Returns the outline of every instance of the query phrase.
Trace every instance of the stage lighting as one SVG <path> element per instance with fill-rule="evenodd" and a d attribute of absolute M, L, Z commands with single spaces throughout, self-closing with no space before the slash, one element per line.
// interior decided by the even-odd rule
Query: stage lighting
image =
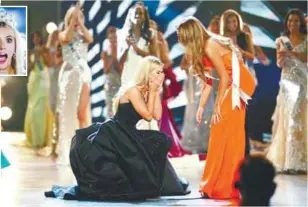
<path fill-rule="evenodd" d="M 0 114 L 1 120 L 5 120 L 3 121 L 9 120 L 12 116 L 12 112 L 11 108 L 7 107 L 2 107 L 0 110 Z"/>
<path fill-rule="evenodd" d="M 58 29 L 57 25 L 53 22 L 49 22 L 46 26 L 46 31 L 49 33 L 47 34 L 51 34 Z"/>

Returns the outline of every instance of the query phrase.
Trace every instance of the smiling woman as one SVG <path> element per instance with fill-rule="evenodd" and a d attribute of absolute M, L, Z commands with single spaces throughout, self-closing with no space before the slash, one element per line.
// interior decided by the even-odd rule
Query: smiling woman
<path fill-rule="evenodd" d="M 14 16 L 8 13 L 4 8 L 0 8 L 0 75 L 26 75 L 26 41 L 23 35 L 16 29 L 17 23 Z"/>

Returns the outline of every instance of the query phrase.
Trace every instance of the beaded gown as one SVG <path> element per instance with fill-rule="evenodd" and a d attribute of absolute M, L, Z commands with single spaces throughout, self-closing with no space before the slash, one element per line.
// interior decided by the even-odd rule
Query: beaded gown
<path fill-rule="evenodd" d="M 184 138 L 181 141 L 184 149 L 198 154 L 207 152 L 209 135 L 209 124 L 210 122 L 215 100 L 215 91 L 213 88 L 209 97 L 203 114 L 201 127 L 198 127 L 196 120 L 196 115 L 199 104 L 201 93 L 202 81 L 196 77 L 192 76 L 188 76 L 184 83 L 184 89 L 186 93 L 187 99 L 187 104 L 185 110 L 183 129 L 182 133 Z M 218 85 L 214 81 L 214 86 Z"/>
<path fill-rule="evenodd" d="M 88 45 L 80 34 L 74 31 L 72 41 L 68 44 L 62 46 L 63 62 L 59 75 L 58 84 L 59 86 L 58 91 L 58 97 L 57 110 L 59 118 L 58 122 L 59 144 L 59 151 L 58 153 L 59 157 L 58 164 L 69 165 L 69 152 L 70 148 L 71 140 L 75 133 L 75 130 L 79 128 L 79 123 L 77 115 L 79 106 L 80 96 L 83 84 L 87 84 L 90 85 L 91 81 L 91 70 L 87 64 L 87 51 Z M 87 118 L 88 116 L 87 125 L 90 125 L 91 121 L 90 117 L 90 110 L 88 110 Z"/>
<path fill-rule="evenodd" d="M 105 117 L 108 118 L 112 116 L 113 114 L 113 99 L 118 91 L 121 85 L 121 75 L 119 71 L 118 70 L 118 63 L 113 63 L 111 67 L 112 67 L 108 74 L 106 74 L 107 77 L 106 82 L 104 86 L 104 88 L 106 95 L 106 101 L 107 113 Z M 111 54 L 108 54 L 108 58 L 111 62 L 112 58 Z"/>
<path fill-rule="evenodd" d="M 296 171 L 307 171 L 307 70 L 308 72 L 307 64 L 294 57 L 287 57 L 286 63 L 281 72 L 280 89 L 277 98 L 277 104 L 272 118 L 273 122 L 272 137 L 272 141 L 267 154 L 268 159 L 272 161 L 278 172 L 293 170 Z M 297 46 L 293 47 L 293 51 L 307 54 L 307 38 Z M 281 50 L 286 50 L 280 40 L 280 37 L 275 42 L 280 45 Z"/>

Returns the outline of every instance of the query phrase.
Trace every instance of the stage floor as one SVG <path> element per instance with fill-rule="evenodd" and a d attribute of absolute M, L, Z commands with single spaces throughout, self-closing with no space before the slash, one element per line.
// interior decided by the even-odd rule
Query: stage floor
<path fill-rule="evenodd" d="M 170 159 L 176 169 L 179 176 L 185 178 L 191 183 L 190 188 L 192 191 L 191 195 L 180 197 L 163 197 L 158 201 L 151 201 L 139 203 L 91 202 L 65 201 L 44 197 L 44 191 L 49 190 L 53 184 L 61 185 L 65 186 L 74 184 L 75 180 L 69 167 L 57 166 L 54 159 L 47 157 L 39 157 L 31 150 L 17 145 L 24 139 L 24 133 L 8 133 L 4 132 L 0 134 L 0 143 L 5 154 L 11 163 L 11 166 L 1 171 L 0 178 L 0 206 L 11 207 L 21 207 L 25 206 L 34 207 L 38 206 L 49 207 L 47 206 L 65 207 L 76 206 L 80 207 L 85 206 L 216 206 L 229 205 L 230 203 L 226 201 L 221 201 L 205 199 L 201 199 L 198 190 L 198 183 L 203 170 L 204 162 L 199 162 L 197 156 L 187 156 L 182 158 Z M 291 176 L 293 175 L 278 175 L 277 178 L 278 187 L 272 201 L 272 206 L 307 206 L 307 176 L 303 175 Z"/>

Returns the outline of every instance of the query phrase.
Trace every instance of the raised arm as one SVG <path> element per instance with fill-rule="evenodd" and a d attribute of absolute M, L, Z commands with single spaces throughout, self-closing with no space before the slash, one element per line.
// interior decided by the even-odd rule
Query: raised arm
<path fill-rule="evenodd" d="M 285 67 L 284 66 L 285 60 L 284 56 L 280 54 L 281 50 L 281 46 L 280 41 L 278 38 L 276 41 L 276 58 L 277 62 L 276 63 L 279 68 Z"/>
<path fill-rule="evenodd" d="M 162 73 L 156 76 L 154 82 L 155 80 L 155 84 L 159 85 L 159 88 L 157 93 L 156 94 L 154 108 L 153 114 L 153 118 L 156 120 L 160 120 L 162 115 L 162 108 L 160 96 L 160 91 L 159 91 L 162 87 L 164 81 L 165 75 Z"/>
<path fill-rule="evenodd" d="M 112 68 L 112 60 L 109 60 L 107 56 L 107 52 L 105 51 L 104 50 L 101 54 L 101 58 L 103 62 L 103 67 L 104 73 L 108 74 Z"/>
<path fill-rule="evenodd" d="M 129 89 L 126 94 L 128 99 L 132 104 L 134 108 L 140 116 L 144 119 L 148 121 L 151 121 L 153 118 L 153 114 L 155 102 L 157 91 L 151 90 L 149 92 L 147 103 L 146 103 L 144 98 L 142 94 L 139 90 L 138 88 L 134 87 L 130 89 Z"/>
<path fill-rule="evenodd" d="M 40 50 L 41 50 L 41 54 L 43 58 L 43 60 L 47 67 L 50 67 L 52 64 L 52 56 L 48 48 L 47 49 L 45 45 L 43 45 Z"/>
<path fill-rule="evenodd" d="M 162 39 L 161 44 L 161 58 L 160 58 L 161 60 L 164 64 L 164 68 L 166 68 L 170 67 L 173 63 L 173 62 L 174 61 L 170 60 L 169 55 L 169 45 L 167 41 L 163 38 L 163 36 L 164 35 L 160 34 L 162 36 L 161 39 Z"/>
<path fill-rule="evenodd" d="M 71 15 L 68 26 L 65 30 L 59 33 L 59 40 L 62 45 L 68 44 L 68 43 L 72 41 L 72 35 L 77 19 L 76 12 L 74 11 Z"/>
<path fill-rule="evenodd" d="M 93 41 L 93 37 L 92 35 L 85 25 L 84 26 L 84 21 L 79 15 L 78 20 L 81 30 L 82 33 L 85 41 L 89 44 L 93 43 L 94 39 Z"/>
<path fill-rule="evenodd" d="M 159 89 L 161 88 L 164 77 L 163 73 L 158 75 L 151 77 L 149 83 L 149 91 L 146 103 L 145 100 L 142 94 L 138 88 L 134 87 L 128 90 L 127 95 L 128 100 L 130 101 L 139 115 L 144 119 L 148 121 L 150 121 L 153 119 L 158 120 L 160 119 L 162 114 L 162 110 L 161 103 L 159 95 Z"/>
<path fill-rule="evenodd" d="M 127 42 L 134 50 L 139 56 L 144 57 L 151 55 L 157 57 L 157 49 L 155 43 L 156 42 L 150 41 L 149 48 L 149 52 L 143 50 L 138 47 L 132 39 L 128 37 L 127 40 Z"/>

